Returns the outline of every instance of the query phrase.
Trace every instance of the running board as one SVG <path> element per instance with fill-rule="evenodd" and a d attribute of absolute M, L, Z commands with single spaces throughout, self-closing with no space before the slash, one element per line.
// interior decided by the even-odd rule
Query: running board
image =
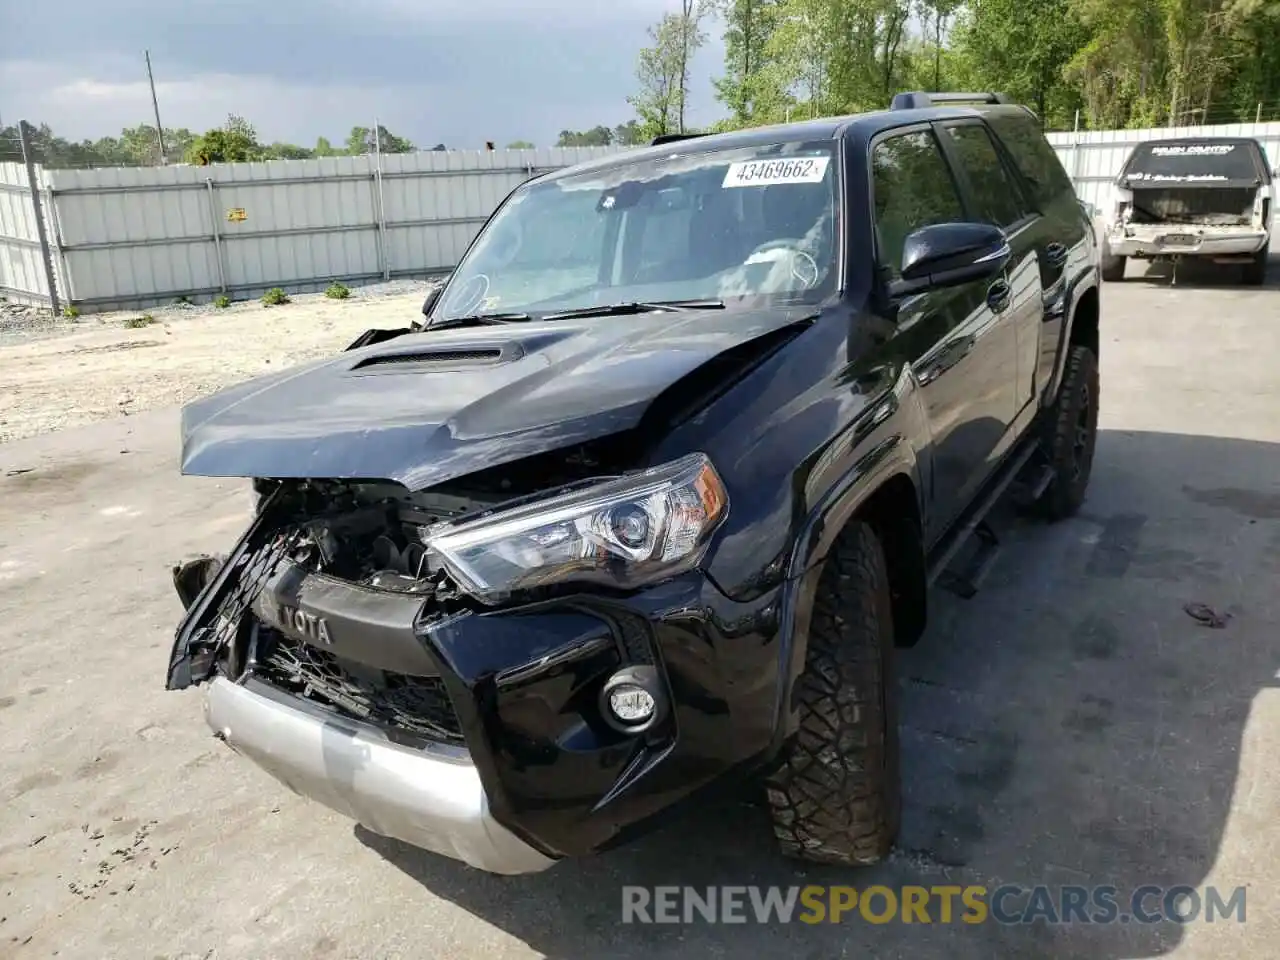
<path fill-rule="evenodd" d="M 983 521 L 973 531 L 972 540 L 975 547 L 962 567 L 953 566 L 941 571 L 937 579 L 938 585 L 964 599 L 971 599 L 979 590 L 983 581 L 993 566 L 1000 551 L 999 540 L 991 526 Z"/>
<path fill-rule="evenodd" d="M 1044 495 L 1055 478 L 1056 472 L 1048 463 L 1041 463 L 1038 468 L 1032 468 L 1029 464 L 1023 475 L 1019 476 L 1013 487 L 1012 492 L 1016 498 L 1017 505 L 1021 508 L 1030 508 Z"/>
<path fill-rule="evenodd" d="M 928 569 L 927 581 L 930 586 L 937 585 L 954 593 L 964 599 L 970 599 L 976 594 L 999 553 L 1000 543 L 992 527 L 986 523 L 986 517 L 1020 476 L 1039 448 L 1037 443 L 1029 443 L 1004 464 L 995 478 L 985 488 L 976 505 L 961 523 L 945 536 Z M 1036 496 L 1045 491 L 1053 477 L 1052 471 L 1046 469 L 1024 481 L 1025 494 Z M 973 547 L 966 558 L 960 559 L 961 552 L 972 543 Z"/>

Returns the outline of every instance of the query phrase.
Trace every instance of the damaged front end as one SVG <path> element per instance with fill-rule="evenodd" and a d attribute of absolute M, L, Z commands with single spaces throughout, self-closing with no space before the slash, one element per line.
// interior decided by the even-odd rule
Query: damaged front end
<path fill-rule="evenodd" d="M 313 659 L 299 654 L 298 643 L 307 643 L 335 655 L 357 651 L 383 665 L 432 669 L 415 634 L 421 626 L 453 612 L 451 582 L 441 568 L 429 564 L 421 530 L 484 505 L 483 501 L 426 494 L 414 497 L 396 485 L 305 481 L 279 484 L 259 501 L 256 517 L 228 557 L 203 557 L 174 568 L 174 584 L 188 613 L 178 629 L 167 685 L 176 690 L 211 678 L 216 672 L 233 680 L 279 667 L 300 682 L 307 679 L 298 665 Z M 323 670 L 316 670 L 315 679 L 323 697 Z"/>
<path fill-rule="evenodd" d="M 747 698 L 741 709 L 761 721 L 772 714 L 774 595 L 740 605 L 725 598 L 697 567 L 730 508 L 724 488 L 708 457 L 695 453 L 648 469 L 635 468 L 617 443 L 534 458 L 527 470 L 509 466 L 415 493 L 394 482 L 289 481 L 271 483 L 248 530 L 226 558 L 203 558 L 175 569 L 173 582 L 188 611 L 178 630 L 166 681 L 170 690 L 210 681 L 208 719 L 216 734 L 295 790 L 356 819 L 373 831 L 503 874 L 540 869 L 562 856 L 586 853 L 611 845 L 629 828 L 761 750 L 772 731 L 760 721 L 755 739 L 729 735 L 745 714 L 730 707 L 729 694 Z M 759 688 L 735 691 L 720 686 L 744 671 L 767 679 Z M 725 637 L 749 637 L 732 662 L 719 663 Z"/>

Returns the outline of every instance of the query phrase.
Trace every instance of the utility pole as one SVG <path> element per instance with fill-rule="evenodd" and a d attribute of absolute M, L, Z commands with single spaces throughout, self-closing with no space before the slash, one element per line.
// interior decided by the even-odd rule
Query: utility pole
<path fill-rule="evenodd" d="M 37 173 L 32 138 L 32 127 L 24 120 L 19 118 L 18 129 L 22 155 L 27 177 L 38 241 L 41 253 L 51 312 L 56 317 L 59 312 L 59 301 L 56 277 L 42 206 L 39 177 Z"/>
<path fill-rule="evenodd" d="M 390 262 L 386 234 L 386 220 L 385 197 L 383 186 L 382 156 L 379 118 L 375 115 L 373 131 L 375 151 L 375 177 L 378 211 L 378 223 L 383 277 L 384 281 L 390 281 Z"/>
<path fill-rule="evenodd" d="M 150 58 L 148 49 L 145 55 L 148 78 L 156 125 L 156 131 L 160 160 L 160 165 L 167 165 L 167 159 L 163 134 Z"/>

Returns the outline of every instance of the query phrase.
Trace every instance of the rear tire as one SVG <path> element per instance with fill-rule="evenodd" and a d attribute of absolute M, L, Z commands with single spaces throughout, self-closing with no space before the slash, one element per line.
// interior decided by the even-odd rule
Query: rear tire
<path fill-rule="evenodd" d="M 1244 267 L 1244 281 L 1246 285 L 1260 286 L 1265 284 L 1269 255 L 1269 241 L 1263 248 L 1254 254 L 1254 260 Z"/>
<path fill-rule="evenodd" d="M 805 670 L 799 679 L 800 727 L 779 768 L 766 778 L 766 794 L 777 838 L 784 855 L 813 862 L 846 865 L 871 865 L 883 859 L 893 847 L 900 820 L 899 748 L 893 662 L 894 646 L 890 582 L 883 549 L 870 525 L 856 520 L 841 533 L 820 575 L 809 635 Z"/>
<path fill-rule="evenodd" d="M 1106 252 L 1104 247 L 1104 252 L 1101 259 L 1101 271 L 1104 282 L 1120 282 L 1124 281 L 1127 258 L 1123 256 L 1114 256 Z"/>
<path fill-rule="evenodd" d="M 1096 356 L 1087 346 L 1077 344 L 1070 346 L 1063 378 L 1056 401 L 1047 421 L 1047 447 L 1054 478 L 1037 503 L 1038 510 L 1047 519 L 1054 521 L 1073 516 L 1083 503 L 1090 476 L 1096 439 L 1100 384 Z"/>

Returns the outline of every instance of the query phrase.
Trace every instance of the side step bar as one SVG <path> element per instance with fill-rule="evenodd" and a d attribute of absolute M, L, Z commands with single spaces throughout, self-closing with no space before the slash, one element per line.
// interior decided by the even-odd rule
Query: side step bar
<path fill-rule="evenodd" d="M 929 586 L 937 585 L 954 593 L 964 599 L 970 599 L 976 594 L 999 554 L 1000 544 L 994 529 L 985 521 L 989 513 L 1018 479 L 1020 500 L 1034 500 L 1046 490 L 1053 479 L 1053 471 L 1047 464 L 1028 477 L 1023 478 L 1023 472 L 1039 449 L 1038 443 L 1029 443 L 1010 458 L 987 487 L 965 519 L 944 537 L 928 567 L 927 582 Z M 966 547 L 971 547 L 966 558 L 959 557 Z"/>
<path fill-rule="evenodd" d="M 962 568 L 958 570 L 950 567 L 939 572 L 937 580 L 938 585 L 964 599 L 970 599 L 975 596 L 987 574 L 993 566 L 1000 551 L 1000 544 L 995 532 L 990 525 L 984 521 L 972 530 L 972 538 L 975 548 Z"/>

